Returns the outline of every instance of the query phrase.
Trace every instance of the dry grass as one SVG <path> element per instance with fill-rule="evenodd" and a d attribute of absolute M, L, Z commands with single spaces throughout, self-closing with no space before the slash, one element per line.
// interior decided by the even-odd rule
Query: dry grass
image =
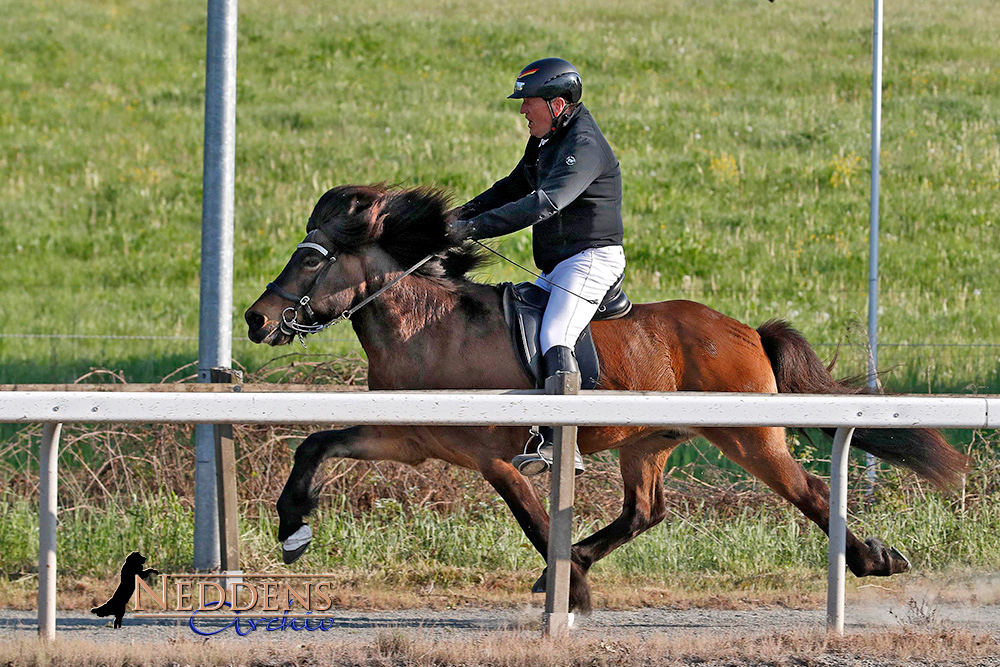
<path fill-rule="evenodd" d="M 779 607 L 801 609 L 820 609 L 825 603 L 825 577 L 819 572 L 784 572 L 780 582 L 747 581 L 721 574 L 693 573 L 666 581 L 661 577 L 644 577 L 631 574 L 609 572 L 591 581 L 595 602 L 600 609 L 622 610 L 652 607 L 678 610 L 691 608 L 741 610 Z M 431 582 L 419 570 L 376 573 L 340 568 L 331 571 L 329 593 L 335 607 L 342 610 L 387 610 L 421 608 L 440 610 L 466 606 L 489 608 L 516 608 L 530 601 L 540 602 L 544 597 L 527 593 L 538 573 L 534 571 L 504 571 L 469 574 L 461 581 L 442 586 Z M 103 578 L 83 577 L 71 581 L 61 578 L 57 596 L 59 608 L 70 611 L 85 611 L 103 602 L 111 592 L 108 580 Z M 0 608 L 32 610 L 37 608 L 37 580 L 33 575 L 16 579 L 0 579 Z M 874 588 L 857 590 L 852 580 L 851 599 L 890 598 L 897 599 L 904 594 L 900 581 L 894 580 Z"/>
<path fill-rule="evenodd" d="M 189 506 L 194 498 L 194 470 L 190 462 L 194 425 L 112 425 L 64 424 L 60 449 L 59 503 L 61 512 L 113 508 L 124 498 L 170 495 Z M 315 480 L 323 502 L 335 497 L 356 514 L 371 512 L 378 502 L 395 501 L 402 510 L 426 507 L 442 513 L 494 502 L 496 495 L 479 474 L 434 460 L 415 468 L 404 464 L 333 459 L 323 467 Z M 717 516 L 736 516 L 745 510 L 781 512 L 788 507 L 765 487 L 723 459 L 712 447 L 702 451 L 685 449 L 685 462 L 675 453 L 665 479 L 665 497 L 672 520 L 680 520 L 700 509 L 709 509 Z M 241 515 L 252 519 L 261 512 L 270 513 L 291 469 L 293 447 L 323 425 L 235 425 L 239 501 L 244 506 Z M 358 355 L 314 361 L 287 354 L 252 373 L 245 373 L 245 383 L 279 383 L 350 386 L 364 386 L 367 381 L 367 362 Z M 609 522 L 620 512 L 622 493 L 618 460 L 612 451 L 589 458 L 587 474 L 576 481 L 575 515 L 583 522 Z M 37 448 L 42 425 L 30 425 L 0 442 L 0 485 L 13 495 L 34 498 L 39 492 Z M 977 474 L 974 483 L 962 489 L 962 507 L 991 499 L 998 491 L 997 475 Z M 810 469 L 825 470 L 829 461 L 818 457 L 814 444 L 793 436 L 789 442 L 796 457 Z M 75 382 L 129 384 L 119 372 L 95 369 Z M 162 383 L 187 383 L 197 379 L 193 363 L 166 376 Z M 886 480 L 903 480 L 903 484 L 890 483 L 893 493 L 906 492 L 913 475 L 893 470 Z M 534 481 L 541 497 L 547 496 L 546 477 Z M 980 435 L 975 447 L 990 450 L 994 443 Z"/>
<path fill-rule="evenodd" d="M 190 462 L 194 425 L 64 424 L 60 445 L 59 486 L 60 512 L 113 508 L 124 499 L 170 495 L 189 507 L 194 497 L 194 470 Z M 401 509 L 428 508 L 444 514 L 459 506 L 466 508 L 493 502 L 497 496 L 479 474 L 438 461 L 429 461 L 416 468 L 398 463 L 334 459 L 325 464 L 315 479 L 323 502 L 335 497 L 356 514 L 371 512 L 378 502 L 395 501 Z M 777 496 L 727 462 L 711 448 L 710 453 L 687 451 L 687 462 L 677 465 L 678 455 L 672 457 L 664 492 L 671 517 L 682 520 L 696 509 L 710 509 L 718 516 L 735 516 L 748 508 L 778 512 L 786 507 Z M 323 427 L 321 423 L 305 425 L 234 425 L 241 516 L 254 518 L 261 512 L 271 513 L 291 469 L 293 449 L 308 435 Z M 357 355 L 320 361 L 277 359 L 253 373 L 245 373 L 245 383 L 278 383 L 350 386 L 364 386 L 367 381 L 367 362 Z M 609 452 L 588 458 L 588 473 L 576 481 L 575 515 L 582 521 L 610 522 L 621 509 L 621 480 L 616 454 Z M 42 425 L 25 426 L 0 443 L 0 488 L 5 487 L 12 496 L 38 497 L 37 448 Z M 77 379 L 76 383 L 129 384 L 119 372 L 97 369 Z M 815 457 L 814 447 L 792 440 L 796 455 L 808 466 L 824 467 L 828 462 Z M 197 379 L 193 363 L 165 376 L 163 383 L 187 383 Z M 539 495 L 547 497 L 547 477 L 534 479 Z"/>
<path fill-rule="evenodd" d="M 507 667 L 653 665 L 853 665 L 863 660 L 866 665 L 934 664 L 983 665 L 1000 652 L 996 639 L 961 631 L 919 631 L 910 629 L 888 632 L 854 634 L 839 639 L 820 632 L 801 631 L 735 635 L 679 635 L 647 637 L 628 635 L 607 639 L 575 636 L 567 642 L 540 640 L 536 631 L 522 630 L 492 633 L 472 639 L 429 638 L 423 633 L 391 629 L 379 631 L 374 638 L 357 642 L 323 641 L 255 644 L 248 641 L 174 641 L 131 645 L 62 640 L 48 646 L 30 638 L 0 644 L 0 663 L 9 667 L 114 666 L 204 665 L 229 667 L 295 665 L 386 666 L 495 665 Z"/>

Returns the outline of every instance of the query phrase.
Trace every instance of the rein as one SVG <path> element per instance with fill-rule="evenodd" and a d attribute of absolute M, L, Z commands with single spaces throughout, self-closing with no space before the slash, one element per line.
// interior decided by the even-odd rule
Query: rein
<path fill-rule="evenodd" d="M 600 305 L 599 300 L 589 299 L 558 284 L 538 274 L 524 266 L 512 260 L 488 246 L 473 238 L 473 242 L 504 260 L 543 281 L 584 301 L 593 305 Z"/>
<path fill-rule="evenodd" d="M 315 321 L 316 317 L 311 307 L 311 298 L 309 294 L 328 269 L 336 260 L 336 256 L 320 244 L 308 241 L 308 239 L 297 245 L 297 249 L 306 248 L 315 250 L 323 255 L 327 263 L 315 277 L 303 296 L 299 297 L 272 282 L 267 284 L 266 289 L 289 301 L 298 301 L 298 306 L 285 308 L 282 312 L 279 330 L 283 333 L 297 336 L 302 347 L 306 348 L 305 335 L 320 332 L 350 318 L 359 310 L 372 301 L 434 257 L 434 253 L 425 257 L 371 295 L 342 312 L 339 316 L 324 324 L 301 324 L 296 321 L 299 307 L 303 308 L 309 319 Z M 291 319 L 286 316 L 290 310 L 292 314 Z"/>

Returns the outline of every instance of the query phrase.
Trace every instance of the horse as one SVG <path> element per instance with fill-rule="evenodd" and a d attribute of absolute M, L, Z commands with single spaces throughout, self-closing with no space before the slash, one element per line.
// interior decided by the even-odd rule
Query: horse
<path fill-rule="evenodd" d="M 251 341 L 278 346 L 348 318 L 368 358 L 370 390 L 530 389 L 534 386 L 517 359 L 505 324 L 499 286 L 474 282 L 468 274 L 487 260 L 481 249 L 452 230 L 448 196 L 437 189 L 345 184 L 328 190 L 318 201 L 306 225 L 307 235 L 276 279 L 244 314 Z M 674 300 L 638 304 L 622 319 L 592 322 L 591 328 L 602 369 L 597 390 L 844 394 L 864 393 L 858 383 L 835 380 L 804 337 L 783 320 L 774 319 L 755 329 L 697 302 Z M 828 486 L 790 456 L 784 427 L 677 428 L 608 426 L 579 428 L 578 443 L 583 455 L 617 449 L 624 492 L 621 515 L 572 547 L 570 608 L 585 613 L 593 606 L 587 576 L 594 563 L 666 518 L 662 471 L 673 449 L 696 436 L 703 436 L 733 462 L 754 475 L 828 534 Z M 415 465 L 432 458 L 479 472 L 503 499 L 533 547 L 546 558 L 550 520 L 532 485 L 508 462 L 523 449 L 528 433 L 523 427 L 426 427 L 365 425 L 311 433 L 294 452 L 294 465 L 276 504 L 285 563 L 290 564 L 307 548 L 312 533 L 304 519 L 319 503 L 312 479 L 324 461 L 332 457 L 394 461 Z M 969 462 L 932 429 L 857 429 L 852 444 L 892 464 L 908 468 L 942 488 L 953 487 Z M 888 576 L 909 570 L 907 558 L 875 537 L 861 540 L 848 529 L 846 563 L 856 576 Z M 532 591 L 544 591 L 544 571 Z"/>

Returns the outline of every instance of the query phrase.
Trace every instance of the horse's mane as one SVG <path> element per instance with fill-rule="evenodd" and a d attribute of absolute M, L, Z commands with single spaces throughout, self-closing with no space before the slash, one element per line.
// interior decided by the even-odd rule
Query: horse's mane
<path fill-rule="evenodd" d="M 344 253 L 359 253 L 367 246 L 376 245 L 407 269 L 428 255 L 436 255 L 415 272 L 426 276 L 457 280 L 464 279 L 468 272 L 487 263 L 490 259 L 473 243 L 455 238 L 449 233 L 450 199 L 444 192 L 431 188 L 403 188 L 379 184 L 375 185 L 345 185 L 332 188 L 319 199 L 308 222 L 307 230 L 319 230 Z"/>

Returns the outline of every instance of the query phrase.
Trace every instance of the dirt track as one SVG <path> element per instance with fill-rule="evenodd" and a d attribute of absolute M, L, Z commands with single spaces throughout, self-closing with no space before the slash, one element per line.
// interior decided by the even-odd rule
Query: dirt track
<path fill-rule="evenodd" d="M 308 632 L 304 630 L 265 631 L 262 626 L 247 633 L 240 641 L 371 641 L 381 628 L 417 632 L 421 638 L 459 639 L 502 630 L 534 631 L 540 628 L 541 611 L 540 607 L 526 607 L 518 610 L 494 610 L 471 608 L 451 610 L 343 611 L 325 623 L 329 629 Z M 740 636 L 799 630 L 821 630 L 825 624 L 825 611 L 776 608 L 737 611 L 712 609 L 669 610 L 652 608 L 633 611 L 596 611 L 589 617 L 577 619 L 574 633 L 580 637 L 603 638 L 673 634 L 716 636 L 727 635 Z M 959 605 L 919 604 L 886 601 L 861 603 L 847 606 L 847 632 L 872 632 L 923 628 L 958 629 L 979 634 L 990 634 L 1000 642 L 1000 604 Z M 149 620 L 126 617 L 122 629 L 115 631 L 107 626 L 107 620 L 78 612 L 59 612 L 56 631 L 62 639 L 124 642 L 191 639 L 198 638 L 186 621 Z M 36 634 L 37 620 L 35 612 L 1 610 L 0 615 L 0 638 L 28 637 Z M 240 639 L 233 627 L 215 622 L 197 624 L 204 633 L 222 629 L 213 638 Z"/>

